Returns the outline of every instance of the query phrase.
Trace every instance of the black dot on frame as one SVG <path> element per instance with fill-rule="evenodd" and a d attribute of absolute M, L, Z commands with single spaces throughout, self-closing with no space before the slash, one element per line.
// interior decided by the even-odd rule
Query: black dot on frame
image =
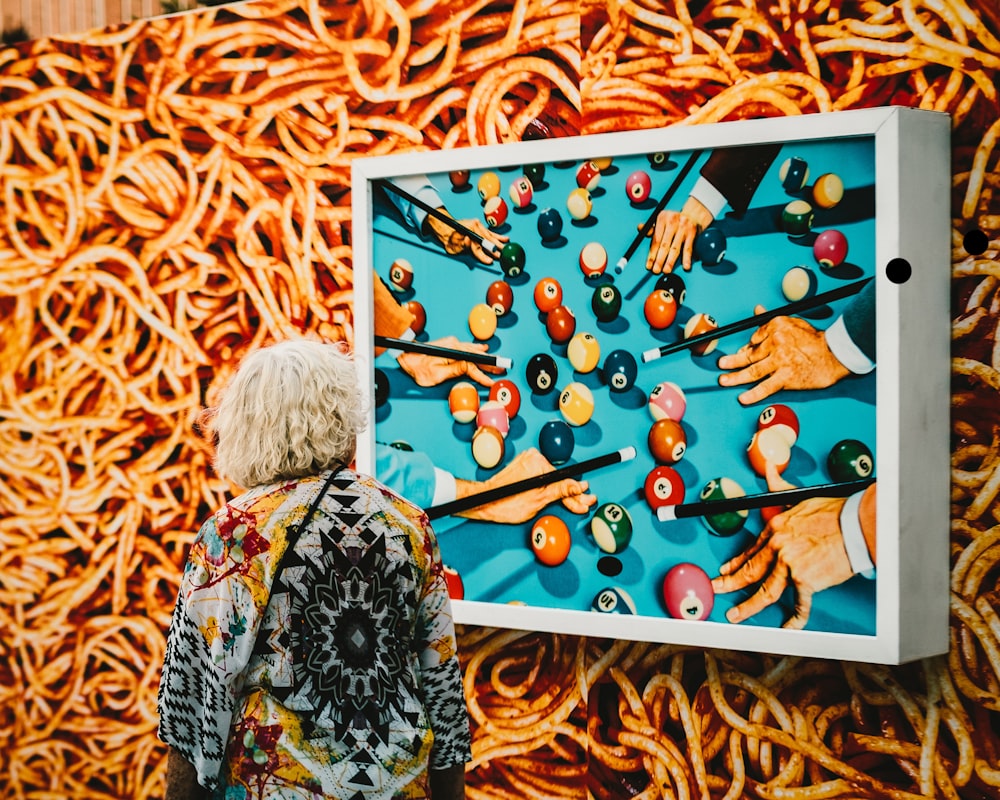
<path fill-rule="evenodd" d="M 911 277 L 912 271 L 911 263 L 903 258 L 894 258 L 889 261 L 885 269 L 887 278 L 892 282 L 898 284 L 903 284 Z"/>
<path fill-rule="evenodd" d="M 599 559 L 597 564 L 598 570 L 601 574 L 610 577 L 618 576 L 622 571 L 623 567 L 621 562 L 618 558 L 611 556 L 604 556 Z"/>
<path fill-rule="evenodd" d="M 963 246 L 967 253 L 971 255 L 980 255 L 985 252 L 989 245 L 989 237 L 982 229 L 973 229 L 966 232 L 963 237 Z"/>

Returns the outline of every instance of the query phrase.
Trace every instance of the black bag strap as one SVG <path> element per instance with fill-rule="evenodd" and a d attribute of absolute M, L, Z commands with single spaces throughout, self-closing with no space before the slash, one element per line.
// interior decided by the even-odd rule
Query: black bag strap
<path fill-rule="evenodd" d="M 341 471 L 340 466 L 332 469 L 304 516 L 289 533 L 286 542 L 286 547 L 280 558 L 272 579 L 272 587 L 276 584 L 285 564 L 286 557 L 295 547 L 299 538 L 312 519 L 335 478 Z"/>

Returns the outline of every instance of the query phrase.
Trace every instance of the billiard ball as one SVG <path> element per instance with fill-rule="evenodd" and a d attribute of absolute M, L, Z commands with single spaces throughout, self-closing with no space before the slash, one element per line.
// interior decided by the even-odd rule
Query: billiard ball
<path fill-rule="evenodd" d="M 522 176 L 513 181 L 509 189 L 509 195 L 513 204 L 517 208 L 522 209 L 526 208 L 531 204 L 533 196 L 533 187 L 530 180 L 526 177 Z"/>
<path fill-rule="evenodd" d="M 527 382 L 532 392 L 536 394 L 546 394 L 554 389 L 558 376 L 556 361 L 548 353 L 539 353 L 532 356 L 528 361 L 525 369 Z"/>
<path fill-rule="evenodd" d="M 486 172 L 480 178 L 477 185 L 478 192 L 481 199 L 484 202 L 490 198 L 499 195 L 501 190 L 501 183 L 497 174 L 493 172 Z"/>
<path fill-rule="evenodd" d="M 601 172 L 597 164 L 592 161 L 586 161 L 577 168 L 576 173 L 576 180 L 577 186 L 591 192 L 596 188 L 599 183 Z"/>
<path fill-rule="evenodd" d="M 505 406 L 497 400 L 488 400 L 481 404 L 476 416 L 476 421 L 477 427 L 481 427 L 490 426 L 496 429 L 505 439 L 509 432 L 509 416 Z"/>
<path fill-rule="evenodd" d="M 671 466 L 660 465 L 653 468 L 647 475 L 643 489 L 645 498 L 650 508 L 654 511 L 663 506 L 674 505 L 682 503 L 686 489 L 681 475 Z"/>
<path fill-rule="evenodd" d="M 606 587 L 598 592 L 591 603 L 591 610 L 598 613 L 611 614 L 635 615 L 637 611 L 634 601 L 625 590 L 619 587 Z"/>
<path fill-rule="evenodd" d="M 661 169 L 665 167 L 669 160 L 669 153 L 659 151 L 647 154 L 647 159 L 651 167 L 655 169 Z"/>
<path fill-rule="evenodd" d="M 581 249 L 579 257 L 579 265 L 585 277 L 590 278 L 596 277 L 604 273 L 607 267 L 608 261 L 608 257 L 607 252 L 604 246 L 598 242 L 589 242 Z"/>
<path fill-rule="evenodd" d="M 783 472 L 787 467 L 791 457 L 791 447 L 783 433 L 775 427 L 759 429 L 753 436 L 747 448 L 748 460 L 753 470 L 761 477 L 767 477 L 767 464 L 773 465 L 779 473 Z"/>
<path fill-rule="evenodd" d="M 712 534 L 724 537 L 732 536 L 742 528 L 748 516 L 747 509 L 739 509 L 732 511 L 725 511 L 713 514 L 706 513 L 701 518 Z M 745 496 L 745 492 L 741 486 L 729 477 L 720 477 L 708 481 L 702 489 L 699 496 L 701 501 L 708 502 Z"/>
<path fill-rule="evenodd" d="M 697 621 L 707 619 L 714 606 L 714 591 L 708 574 L 700 567 L 692 563 L 682 562 L 671 568 L 667 573 L 663 582 L 663 597 L 669 614 L 672 618 L 680 620 Z"/>
<path fill-rule="evenodd" d="M 557 344 L 563 344 L 569 341 L 575 332 L 576 322 L 573 312 L 565 306 L 559 305 L 548 313 L 546 319 L 546 331 L 551 340 Z"/>
<path fill-rule="evenodd" d="M 397 258 L 392 262 L 389 272 L 389 278 L 392 288 L 400 292 L 406 291 L 411 288 L 414 276 L 414 271 L 411 263 L 406 258 Z"/>
<path fill-rule="evenodd" d="M 571 338 L 567 347 L 567 356 L 571 364 L 576 371 L 582 373 L 588 373 L 595 369 L 600 359 L 600 346 L 598 340 L 589 332 L 578 332 Z"/>
<path fill-rule="evenodd" d="M 785 191 L 789 193 L 795 193 L 801 191 L 808 181 L 809 173 L 808 163 L 803 159 L 799 157 L 792 157 L 785 160 L 779 169 L 779 178 Z"/>
<path fill-rule="evenodd" d="M 611 322 L 618 316 L 622 307 L 622 296 L 620 291 L 614 284 L 605 283 L 595 288 L 591 300 L 591 307 L 598 321 L 603 322 Z"/>
<path fill-rule="evenodd" d="M 575 436 L 571 427 L 564 420 L 550 420 L 543 424 L 538 435 L 539 450 L 546 459 L 554 465 L 559 465 L 569 460 L 575 447 Z"/>
<path fill-rule="evenodd" d="M 586 189 L 576 188 L 569 193 L 567 200 L 567 210 L 572 218 L 579 221 L 585 219 L 591 214 L 592 208 L 592 201 L 590 193 Z"/>
<path fill-rule="evenodd" d="M 374 368 L 374 394 L 376 407 L 382 407 L 388 401 L 389 395 L 389 383 L 387 374 L 379 368 Z"/>
<path fill-rule="evenodd" d="M 844 194 L 844 185 L 841 178 L 834 173 L 826 173 L 818 177 L 812 188 L 812 195 L 815 205 L 824 209 L 834 208 L 842 199 Z"/>
<path fill-rule="evenodd" d="M 536 306 L 540 312 L 547 314 L 562 303 L 562 298 L 563 294 L 561 284 L 555 279 L 550 277 L 546 277 L 539 280 L 534 287 L 533 298 Z"/>
<path fill-rule="evenodd" d="M 665 419 L 671 419 L 677 422 L 681 421 L 686 410 L 686 398 L 682 389 L 674 382 L 664 381 L 657 384 L 650 393 L 647 405 L 648 410 L 654 421 Z"/>
<path fill-rule="evenodd" d="M 818 264 L 823 268 L 830 269 L 841 265 L 846 258 L 848 250 L 848 244 L 846 236 L 840 231 L 835 229 L 828 229 L 818 235 L 813 245 L 813 252 Z"/>
<path fill-rule="evenodd" d="M 559 410 L 566 421 L 571 425 L 576 427 L 584 425 L 590 420 L 594 412 L 594 397 L 589 387 L 580 382 L 571 382 L 563 390 L 559 399 Z"/>
<path fill-rule="evenodd" d="M 534 188 L 539 188 L 543 184 L 545 173 L 545 165 L 541 163 L 524 165 L 523 172 L 524 176 L 528 178 Z"/>
<path fill-rule="evenodd" d="M 785 438 L 789 446 L 793 446 L 799 434 L 800 427 L 798 417 L 791 408 L 782 404 L 771 404 L 760 412 L 757 422 L 758 429 L 773 428 L 779 431 Z"/>
<path fill-rule="evenodd" d="M 666 291 L 673 296 L 678 307 L 682 305 L 686 298 L 686 287 L 683 278 L 675 272 L 668 272 L 660 275 L 655 285 L 656 289 Z"/>
<path fill-rule="evenodd" d="M 462 381 L 457 383 L 450 389 L 448 399 L 450 412 L 456 421 L 464 424 L 471 422 L 476 418 L 480 404 L 480 399 L 475 385 L 467 381 Z"/>
<path fill-rule="evenodd" d="M 455 600 L 463 600 L 465 595 L 464 583 L 458 571 L 447 565 L 443 565 L 443 573 L 448 593 L 450 599 Z"/>
<path fill-rule="evenodd" d="M 500 402 L 505 408 L 510 419 L 516 417 L 519 411 L 521 401 L 520 392 L 514 382 L 504 378 L 496 381 L 490 388 L 488 398 L 492 401 Z"/>
<path fill-rule="evenodd" d="M 677 306 L 673 295 L 662 289 L 654 289 L 647 297 L 644 303 L 643 310 L 645 318 L 650 327 L 655 330 L 662 330 L 668 327 L 674 322 L 677 312 Z"/>
<path fill-rule="evenodd" d="M 543 242 L 554 242 L 559 239 L 563 226 L 563 221 L 561 215 L 556 209 L 550 208 L 545 208 L 539 214 L 537 221 L 537 230 Z"/>
<path fill-rule="evenodd" d="M 621 552 L 627 547 L 631 540 L 633 531 L 633 524 L 630 514 L 622 505 L 612 502 L 600 504 L 590 522 L 590 530 L 596 544 L 603 552 L 614 554 Z"/>
<path fill-rule="evenodd" d="M 832 480 L 837 483 L 853 481 L 870 477 L 874 469 L 874 460 L 871 450 L 861 441 L 854 439 L 845 439 L 836 443 L 827 457 L 827 469 Z"/>
<path fill-rule="evenodd" d="M 508 207 L 505 200 L 499 196 L 493 196 L 486 200 L 483 211 L 485 219 L 490 228 L 496 228 L 504 224 L 508 216 Z"/>
<path fill-rule="evenodd" d="M 534 522 L 531 529 L 531 547 L 537 560 L 547 566 L 557 566 L 567 559 L 571 546 L 571 533 L 565 522 L 556 515 L 543 515 Z"/>
<path fill-rule="evenodd" d="M 471 447 L 473 458 L 483 469 L 494 469 L 503 459 L 505 452 L 504 438 L 501 432 L 491 426 L 482 426 L 477 428 L 472 438 Z"/>
<path fill-rule="evenodd" d="M 809 233 L 812 227 L 814 218 L 814 212 L 812 207 L 807 201 L 799 199 L 790 202 L 783 208 L 781 219 L 783 230 L 792 237 L 800 237 Z"/>
<path fill-rule="evenodd" d="M 794 302 L 809 298 L 815 295 L 818 283 L 817 275 L 809 268 L 802 266 L 795 266 L 788 270 L 783 277 L 781 283 L 781 291 L 787 300 Z"/>
<path fill-rule="evenodd" d="M 515 242 L 508 242 L 501 248 L 500 261 L 500 266 L 506 276 L 510 278 L 520 275 L 524 268 L 526 261 L 526 255 L 523 247 L 519 244 Z"/>
<path fill-rule="evenodd" d="M 708 333 L 718 328 L 718 324 L 714 318 L 704 313 L 696 313 L 686 322 L 684 330 L 684 338 L 688 339 Z M 712 339 L 692 346 L 691 351 L 696 355 L 702 356 L 711 353 L 718 344 L 718 339 Z"/>
<path fill-rule="evenodd" d="M 686 451 L 687 444 L 685 431 L 679 422 L 666 418 L 653 423 L 648 433 L 647 440 L 648 449 L 655 460 L 660 464 L 673 465 L 682 459 Z"/>
<path fill-rule="evenodd" d="M 619 393 L 628 391 L 634 384 L 637 376 L 638 366 L 634 357 L 629 351 L 622 349 L 617 349 L 610 352 L 605 359 L 603 369 L 605 379 L 611 391 Z"/>
<path fill-rule="evenodd" d="M 404 440 L 395 440 L 389 443 L 389 447 L 393 448 L 400 451 L 407 452 L 413 452 L 414 450 L 413 446 L 408 442 Z"/>
<path fill-rule="evenodd" d="M 487 340 L 495 333 L 497 326 L 497 315 L 491 306 L 484 303 L 477 303 L 470 311 L 468 319 L 468 324 L 470 331 L 475 339 L 480 340 Z"/>
<path fill-rule="evenodd" d="M 419 335 L 425 330 L 426 322 L 426 311 L 423 305 L 418 301 L 411 299 L 404 304 L 404 308 L 412 315 L 413 319 L 410 325 L 410 329 L 415 335 Z"/>
<path fill-rule="evenodd" d="M 492 308 L 495 314 L 499 317 L 509 313 L 512 308 L 514 296 L 512 287 L 506 282 L 501 280 L 497 280 L 490 284 L 487 290 L 485 299 L 487 304 Z"/>
<path fill-rule="evenodd" d="M 695 257 L 706 266 L 716 266 L 722 262 L 727 252 L 727 240 L 723 231 L 717 227 L 709 227 L 696 236 L 693 248 Z"/>
<path fill-rule="evenodd" d="M 469 170 L 456 170 L 449 173 L 449 179 L 453 188 L 458 189 L 463 189 L 469 185 L 470 178 L 470 174 Z"/>
<path fill-rule="evenodd" d="M 648 199 L 650 195 L 652 187 L 650 176 L 644 171 L 638 170 L 630 174 L 626 180 L 625 186 L 627 195 L 630 201 L 634 203 L 641 203 Z"/>
<path fill-rule="evenodd" d="M 613 162 L 613 157 L 600 157 L 592 159 L 593 162 L 598 168 L 602 173 L 608 170 L 611 166 Z"/>

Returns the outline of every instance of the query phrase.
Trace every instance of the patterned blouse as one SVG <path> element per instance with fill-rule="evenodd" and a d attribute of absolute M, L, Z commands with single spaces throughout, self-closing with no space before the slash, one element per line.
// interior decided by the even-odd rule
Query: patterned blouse
<path fill-rule="evenodd" d="M 372 478 L 345 471 L 256 488 L 229 502 L 204 523 L 190 553 L 170 627 L 158 701 L 160 738 L 178 750 L 197 770 L 200 782 L 225 800 L 324 798 L 414 800 L 428 796 L 428 767 L 440 769 L 464 763 L 470 759 L 470 735 L 450 606 L 437 541 L 424 513 Z M 331 480 L 313 517 L 288 553 L 289 537 L 323 489 L 326 478 Z"/>

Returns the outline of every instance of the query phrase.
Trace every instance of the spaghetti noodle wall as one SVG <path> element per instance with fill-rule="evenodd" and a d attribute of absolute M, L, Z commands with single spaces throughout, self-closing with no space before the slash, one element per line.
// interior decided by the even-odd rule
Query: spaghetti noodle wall
<path fill-rule="evenodd" d="M 993 0 L 752 0 L 468 3 L 266 0 L 0 50 L 0 742 L 0 793 L 3 797 L 150 798 L 162 796 L 163 749 L 155 737 L 158 670 L 185 551 L 201 521 L 231 491 L 210 470 L 210 448 L 199 435 L 198 418 L 246 347 L 306 330 L 351 342 L 350 161 L 357 156 L 513 141 L 530 138 L 897 104 L 947 111 L 954 116 L 952 646 L 946 658 L 895 668 L 477 628 L 462 630 L 462 657 L 475 738 L 469 797 L 644 797 L 712 798 L 995 797 L 1000 793 L 1000 412 L 1000 309 L 999 30 Z M 988 250 L 968 255 L 962 235 L 977 226 L 991 237 Z"/>

